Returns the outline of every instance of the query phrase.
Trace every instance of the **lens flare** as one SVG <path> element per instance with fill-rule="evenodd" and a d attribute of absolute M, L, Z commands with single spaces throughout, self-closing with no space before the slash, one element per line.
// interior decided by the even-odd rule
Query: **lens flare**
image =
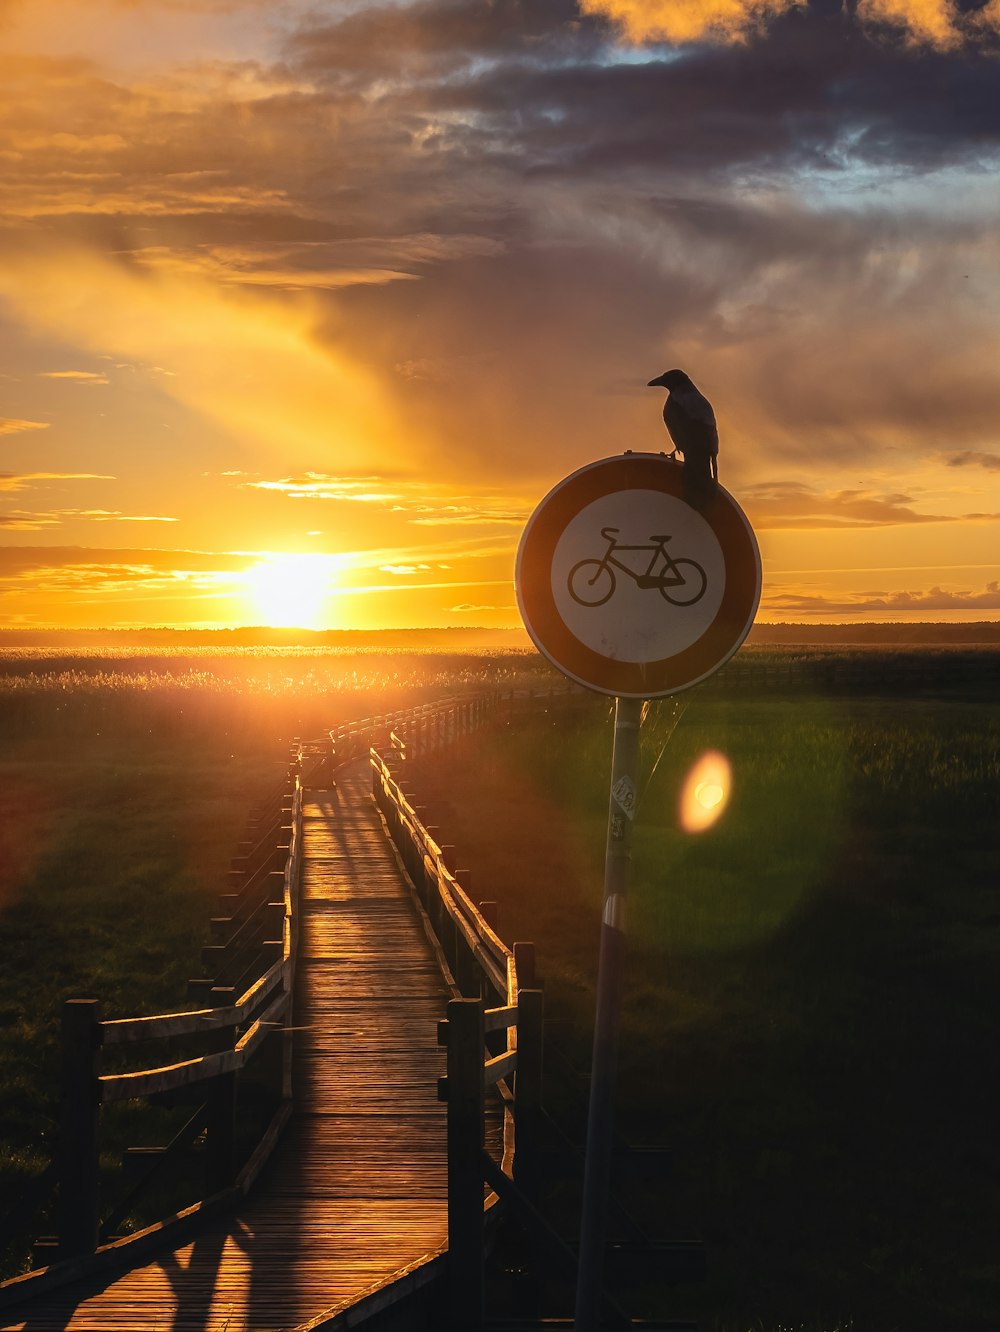
<path fill-rule="evenodd" d="M 679 820 L 682 828 L 688 832 L 702 832 L 714 824 L 725 809 L 731 789 L 731 766 L 727 758 L 718 751 L 707 751 L 694 763 L 685 780 L 680 797 Z"/>

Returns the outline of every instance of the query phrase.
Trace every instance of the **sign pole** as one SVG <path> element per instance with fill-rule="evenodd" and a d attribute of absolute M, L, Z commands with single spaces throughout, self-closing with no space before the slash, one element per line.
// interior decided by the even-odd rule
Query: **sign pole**
<path fill-rule="evenodd" d="M 606 851 L 604 888 L 587 1137 L 574 1332 L 595 1332 L 599 1325 L 602 1278 L 611 1172 L 614 1098 L 621 1005 L 624 987 L 625 907 L 633 819 L 636 811 L 639 753 L 639 737 L 643 700 L 619 696 L 616 700 L 615 726 Z"/>

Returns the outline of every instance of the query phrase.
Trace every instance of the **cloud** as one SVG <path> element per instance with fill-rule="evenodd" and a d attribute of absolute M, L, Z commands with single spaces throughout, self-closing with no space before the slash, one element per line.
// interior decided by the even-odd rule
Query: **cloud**
<path fill-rule="evenodd" d="M 946 612 L 988 612 L 1000 610 L 1000 583 L 991 580 L 980 591 L 943 589 L 936 586 L 924 591 L 862 592 L 843 598 L 785 593 L 764 597 L 767 614 L 818 615 L 878 615 L 883 616 L 916 615 L 931 616 Z"/>
<path fill-rule="evenodd" d="M 18 510 L 0 513 L 0 525 L 10 530 L 40 530 L 47 527 L 59 526 L 67 522 L 113 522 L 170 523 L 179 521 L 176 517 L 126 514 L 122 512 L 102 509 L 58 509 L 36 512 Z"/>
<path fill-rule="evenodd" d="M 919 512 L 913 508 L 910 495 L 895 493 L 881 494 L 860 489 L 819 492 L 800 482 L 778 482 L 749 486 L 741 492 L 741 499 L 756 526 L 762 529 L 824 529 L 877 527 L 922 524 L 997 520 L 999 513 L 969 513 L 958 515 Z"/>
<path fill-rule="evenodd" d="M 10 578 L 77 568 L 97 569 L 142 568 L 167 576 L 184 573 L 242 572 L 251 567 L 260 557 L 256 552 L 214 552 L 149 548 L 114 548 L 67 546 L 0 547 L 0 576 Z"/>
<path fill-rule="evenodd" d="M 957 453 L 944 455 L 945 464 L 951 467 L 978 466 L 990 471 L 1000 471 L 1000 454 L 982 452 L 968 450 Z"/>
<path fill-rule="evenodd" d="M 428 526 L 477 526 L 485 524 L 498 524 L 504 526 L 522 527 L 530 514 L 530 505 L 513 509 L 503 508 L 497 509 L 482 505 L 441 503 L 439 507 L 424 505 L 415 506 L 414 511 L 416 515 L 409 520 L 415 525 Z"/>
<path fill-rule="evenodd" d="M 389 504 L 401 498 L 399 491 L 386 488 L 382 479 L 377 476 L 361 477 L 333 476 L 317 472 L 306 472 L 302 476 L 242 483 L 244 488 L 279 493 L 291 498 L 304 499 L 334 500 L 368 504 L 373 503 Z"/>
<path fill-rule="evenodd" d="M 679 44 L 703 41 L 744 42 L 750 34 L 763 32 L 768 23 L 796 8 L 804 11 L 808 0 L 580 0 L 583 12 L 605 15 L 619 25 L 628 40 L 636 43 L 666 41 Z M 995 2 L 966 11 L 950 0 L 859 0 L 850 7 L 862 27 L 874 34 L 886 29 L 902 33 L 909 42 L 949 50 L 968 40 L 973 40 L 999 25 L 1000 9 Z"/>
<path fill-rule="evenodd" d="M 606 15 L 621 27 L 627 39 L 634 42 L 661 41 L 688 43 L 706 39 L 731 42 L 744 40 L 750 32 L 761 29 L 768 20 L 786 12 L 803 0 L 579 0 L 584 13 Z"/>
<path fill-rule="evenodd" d="M 98 422 L 93 394 L 59 392 L 61 436 L 105 442 L 133 410 L 140 430 L 162 403 L 178 403 L 177 477 L 229 464 L 254 488 L 225 493 L 226 542 L 249 545 L 322 524 L 360 577 L 374 560 L 397 569 L 490 550 L 499 570 L 535 498 L 574 466 L 625 448 L 663 448 L 660 403 L 645 382 L 668 365 L 683 364 L 714 401 L 722 430 L 722 477 L 765 529 L 825 530 L 824 543 L 849 543 L 855 530 L 896 529 L 889 540 L 920 542 L 927 524 L 972 521 L 959 491 L 962 465 L 989 472 L 1000 411 L 1000 246 L 994 189 L 1000 146 L 997 64 L 983 6 L 758 3 L 591 4 L 584 14 L 572 0 L 379 2 L 284 10 L 252 58 L 185 63 L 151 48 L 137 71 L 117 61 L 2 57 L 7 112 L 0 128 L 0 165 L 10 206 L 0 245 L 0 291 L 20 348 L 47 348 L 28 370 L 30 394 L 58 389 L 56 378 L 33 379 L 37 366 L 99 366 L 130 395 Z M 622 42 L 627 14 L 634 25 L 683 21 L 699 41 Z M 207 487 L 195 496 L 126 502 L 205 521 Z M 46 416 L 33 395 L 9 411 Z M 158 381 L 113 366 L 161 367 Z M 73 455 L 111 468 L 109 452 Z M 111 515 L 125 499 L 94 495 Z"/>
<path fill-rule="evenodd" d="M 0 417 L 0 436 L 32 431 L 49 428 L 50 422 L 39 422 Z"/>
<path fill-rule="evenodd" d="M 243 488 L 281 494 L 294 499 L 334 500 L 342 502 L 381 505 L 406 516 L 409 522 L 422 526 L 474 526 L 496 524 L 521 527 L 527 518 L 532 506 L 524 500 L 511 503 L 509 498 L 486 494 L 479 496 L 435 494 L 441 488 L 429 482 L 398 479 L 393 483 L 380 476 L 336 476 L 315 472 L 307 472 L 300 476 L 243 483 Z"/>
<path fill-rule="evenodd" d="M 92 351 L 164 365 L 176 373 L 157 382 L 160 391 L 229 431 L 235 438 L 289 458 L 315 455 L 319 439 L 324 453 L 341 464 L 359 465 L 399 433 L 375 376 L 348 351 L 349 333 L 330 334 L 320 346 L 314 331 L 321 312 L 301 293 L 283 295 L 280 300 L 260 299 L 192 277 L 165 279 L 76 243 L 51 245 L 27 239 L 0 255 L 0 290 L 27 324 L 46 335 L 75 340 Z"/>
<path fill-rule="evenodd" d="M 40 377 L 45 378 L 67 380 L 84 384 L 105 385 L 110 382 L 107 376 L 103 373 L 72 370 L 40 372 Z"/>
<path fill-rule="evenodd" d="M 488 237 L 472 235 L 423 235 L 364 237 L 346 240 L 284 242 L 252 245 L 152 246 L 131 250 L 133 260 L 155 270 L 196 275 L 225 284 L 282 288 L 290 291 L 314 289 L 335 290 L 351 286 L 417 280 L 429 265 L 501 253 L 503 243 Z"/>
<path fill-rule="evenodd" d="M 79 473 L 36 472 L 32 473 L 0 473 L 0 492 L 17 492 L 42 483 L 75 480 L 93 480 L 104 481 L 117 480 L 114 476 L 103 474 Z"/>
<path fill-rule="evenodd" d="M 409 576 L 419 572 L 429 570 L 432 566 L 428 564 L 423 563 L 419 564 L 399 564 L 395 565 L 389 564 L 378 566 L 380 571 L 402 576 Z"/>

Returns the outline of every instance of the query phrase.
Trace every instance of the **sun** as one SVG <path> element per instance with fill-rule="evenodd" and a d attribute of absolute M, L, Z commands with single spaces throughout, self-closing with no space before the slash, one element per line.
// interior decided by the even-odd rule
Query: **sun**
<path fill-rule="evenodd" d="M 324 626 L 335 579 L 335 561 L 333 557 L 319 554 L 271 554 L 244 573 L 245 595 L 257 622 L 273 627 L 318 629 Z"/>

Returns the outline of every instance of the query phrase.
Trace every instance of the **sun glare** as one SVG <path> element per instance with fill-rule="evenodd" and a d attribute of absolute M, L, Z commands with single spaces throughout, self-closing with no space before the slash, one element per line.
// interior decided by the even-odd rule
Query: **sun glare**
<path fill-rule="evenodd" d="M 330 556 L 315 554 L 282 554 L 269 556 L 245 572 L 245 594 L 256 622 L 273 627 L 317 629 L 324 627 L 335 578 L 335 560 Z"/>
<path fill-rule="evenodd" d="M 728 801 L 731 788 L 731 767 L 727 758 L 717 751 L 708 751 L 697 760 L 688 774 L 681 793 L 679 816 L 681 825 L 687 832 L 701 832 L 713 825 L 722 813 Z"/>

